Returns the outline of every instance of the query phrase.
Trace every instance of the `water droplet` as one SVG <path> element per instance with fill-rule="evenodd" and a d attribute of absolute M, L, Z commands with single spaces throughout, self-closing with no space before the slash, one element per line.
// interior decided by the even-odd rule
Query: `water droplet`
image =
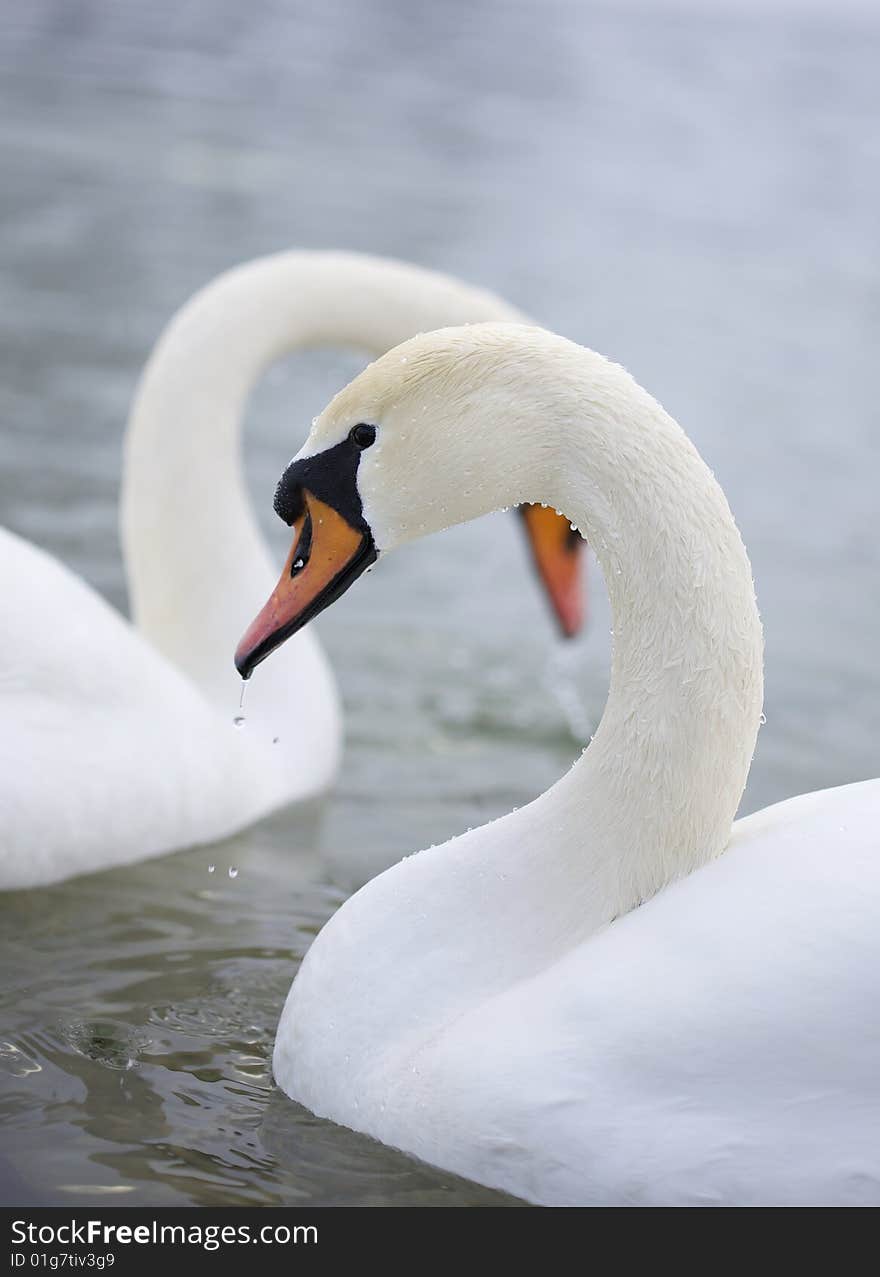
<path fill-rule="evenodd" d="M 239 706 L 239 710 L 242 710 L 244 705 L 245 696 L 248 684 L 246 680 L 242 680 L 240 695 Z"/>
<path fill-rule="evenodd" d="M 766 715 L 762 712 L 759 720 L 762 725 L 766 723 L 767 719 L 766 720 Z"/>
<path fill-rule="evenodd" d="M 238 714 L 233 718 L 233 722 L 234 726 L 238 729 L 242 728 L 246 721 L 246 717 L 242 714 Z"/>
<path fill-rule="evenodd" d="M 208 864 L 208 874 L 214 874 L 216 870 L 216 866 L 213 864 Z"/>
<path fill-rule="evenodd" d="M 238 868 L 235 866 L 229 866 L 228 871 L 228 876 L 230 879 L 234 879 L 238 876 L 239 872 Z"/>
<path fill-rule="evenodd" d="M 274 736 L 272 742 L 273 745 L 277 745 L 279 743 L 280 737 L 276 736 Z"/>

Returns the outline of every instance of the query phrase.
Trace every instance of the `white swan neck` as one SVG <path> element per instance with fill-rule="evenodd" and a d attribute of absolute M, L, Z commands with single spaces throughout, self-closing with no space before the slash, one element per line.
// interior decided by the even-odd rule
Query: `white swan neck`
<path fill-rule="evenodd" d="M 576 345 L 533 329 L 503 330 L 492 325 L 485 333 L 433 335 L 452 347 L 453 358 L 440 364 L 444 396 L 428 380 L 424 400 L 443 405 L 424 429 L 448 450 L 448 461 L 433 464 L 432 506 L 420 498 L 426 486 L 420 475 L 418 522 L 447 507 L 467 519 L 500 505 L 542 501 L 563 511 L 584 531 L 599 557 L 610 590 L 614 631 L 611 687 L 593 744 L 558 783 L 525 808 L 399 863 L 344 904 L 311 949 L 291 993 L 276 1054 L 276 1074 L 305 1103 L 317 1103 L 322 1089 L 312 1078 L 353 1071 L 319 1030 L 328 1014 L 347 1026 L 343 1049 L 360 1052 L 352 1095 L 442 1039 L 443 1028 L 478 1007 L 491 1016 L 494 998 L 537 976 L 602 927 L 725 848 L 759 729 L 762 694 L 762 637 L 747 556 L 722 491 L 681 430 L 623 370 Z M 401 543 L 413 533 L 386 473 L 393 449 L 388 445 L 364 508 L 383 518 L 381 545 Z M 404 355 L 422 387 L 428 377 L 417 342 Z M 481 484 L 454 495 L 475 458 L 480 461 Z M 396 465 L 413 474 L 417 460 L 406 453 Z M 418 399 L 402 415 L 420 412 Z"/>
<path fill-rule="evenodd" d="M 624 370 L 586 349 L 535 330 L 521 329 L 523 346 L 501 373 L 512 394 L 504 416 L 506 502 L 545 501 L 571 518 L 594 548 L 607 583 L 612 609 L 612 674 L 606 707 L 592 743 L 565 776 L 533 804 L 456 842 L 480 872 L 506 870 L 495 891 L 504 934 L 538 936 L 516 959 L 538 966 L 724 850 L 745 784 L 759 727 L 763 692 L 761 630 L 748 558 L 722 490 L 682 430 Z M 547 911 L 547 931 L 532 927 L 536 907 Z M 489 421 L 469 425 L 469 435 L 485 435 Z"/>
<path fill-rule="evenodd" d="M 538 328 L 489 322 L 417 337 L 378 361 L 334 400 L 315 428 L 318 444 L 333 438 L 366 403 L 374 406 L 380 425 L 379 445 L 358 472 L 364 511 L 381 551 L 504 506 L 538 501 L 558 508 L 582 530 L 598 557 L 610 592 L 613 619 L 612 676 L 606 708 L 592 745 L 567 776 L 532 806 L 418 859 L 442 861 L 464 845 L 473 865 L 520 857 L 534 886 L 520 895 L 527 907 L 539 894 L 567 921 L 555 934 L 587 933 L 723 850 L 743 790 L 758 730 L 762 698 L 762 639 L 749 561 L 722 490 L 682 430 L 625 370 L 581 346 Z"/>
<path fill-rule="evenodd" d="M 612 674 L 606 708 L 591 747 L 546 798 L 564 807 L 574 798 L 581 810 L 586 831 L 584 871 L 594 876 L 596 915 L 589 925 L 599 926 L 631 908 L 669 882 L 719 854 L 726 846 L 754 751 L 763 698 L 762 637 L 749 560 L 722 490 L 679 426 L 622 370 L 591 355 L 585 362 L 589 370 L 588 410 L 564 428 L 566 451 L 575 464 L 558 477 L 554 497 L 592 543 L 606 578 L 612 609 Z"/>

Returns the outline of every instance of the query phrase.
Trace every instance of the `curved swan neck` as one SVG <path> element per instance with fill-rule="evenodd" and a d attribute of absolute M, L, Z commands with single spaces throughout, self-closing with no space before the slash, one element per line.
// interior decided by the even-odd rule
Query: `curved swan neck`
<path fill-rule="evenodd" d="M 725 848 L 745 781 L 759 725 L 762 694 L 762 640 L 748 559 L 722 491 L 681 430 L 623 370 L 582 348 L 539 330 L 488 325 L 413 341 L 372 367 L 336 403 L 315 431 L 340 429 L 342 417 L 391 387 L 380 426 L 381 454 L 358 474 L 364 509 L 380 545 L 389 548 L 428 528 L 480 515 L 499 505 L 546 501 L 568 514 L 594 545 L 608 582 L 614 619 L 612 677 L 607 705 L 593 743 L 557 785 L 521 810 L 400 862 L 345 903 L 314 943 L 293 986 L 276 1049 L 275 1074 L 303 1102 L 319 1107 L 321 1088 L 313 1079 L 340 1073 L 353 1097 L 377 1087 L 398 1068 L 417 1072 L 422 1049 L 444 1043 L 443 1028 L 472 1014 L 504 1016 L 505 994 L 557 963 L 600 928 Z M 344 1034 L 325 1031 L 327 1015 L 347 1027 Z"/>
<path fill-rule="evenodd" d="M 154 644 L 198 683 L 212 689 L 229 683 L 229 646 L 271 584 L 274 574 L 253 516 L 240 470 L 239 437 L 246 396 L 269 363 L 296 348 L 329 344 L 356 347 L 376 355 L 423 329 L 487 318 L 518 319 L 518 313 L 493 296 L 437 274 L 385 260 L 344 253 L 289 252 L 252 262 L 226 273 L 194 297 L 169 323 L 142 375 L 130 417 L 125 446 L 121 531 L 134 620 Z"/>
<path fill-rule="evenodd" d="M 545 502 L 567 514 L 593 545 L 608 584 L 613 614 L 612 678 L 606 708 L 593 742 L 565 777 L 532 805 L 415 860 L 416 865 L 463 857 L 462 878 L 505 864 L 510 872 L 493 893 L 496 907 L 510 911 L 506 929 L 529 928 L 529 911 L 545 901 L 554 944 L 587 933 L 637 904 L 666 883 L 718 854 L 726 845 L 753 754 L 762 704 L 762 637 L 748 558 L 722 490 L 682 430 L 622 368 L 579 346 L 538 329 L 487 324 L 417 339 L 380 361 L 349 389 L 369 398 L 385 380 L 396 387 L 375 469 L 368 462 L 359 481 L 367 516 L 381 547 L 393 546 L 426 529 L 468 519 L 508 503 Z M 353 406 L 340 396 L 331 421 Z M 408 420 L 424 423 L 412 443 Z"/>
<path fill-rule="evenodd" d="M 583 406 L 560 426 L 569 465 L 551 481 L 551 497 L 576 522 L 594 547 L 607 583 L 612 609 L 612 670 L 608 701 L 592 745 L 547 798 L 566 806 L 576 795 L 589 831 L 588 855 L 595 882 L 596 926 L 637 904 L 666 883 L 717 855 L 726 846 L 754 751 L 762 707 L 762 637 L 749 561 L 724 495 L 699 454 L 675 422 L 622 369 L 583 351 Z"/>

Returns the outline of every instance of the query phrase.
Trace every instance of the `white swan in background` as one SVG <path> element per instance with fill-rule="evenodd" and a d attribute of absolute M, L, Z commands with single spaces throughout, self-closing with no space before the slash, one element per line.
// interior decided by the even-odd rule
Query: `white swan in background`
<path fill-rule="evenodd" d="M 606 710 L 592 744 L 559 783 L 522 810 L 396 864 L 345 902 L 315 940 L 291 989 L 278 1029 L 273 1068 L 280 1087 L 314 1112 L 474 1180 L 544 1204 L 880 1203 L 880 781 L 798 797 L 732 824 L 755 746 L 762 705 L 762 637 L 748 558 L 723 493 L 682 430 L 624 370 L 592 352 L 536 328 L 489 324 L 419 336 L 382 357 L 331 402 L 281 480 L 276 509 L 301 532 L 303 509 L 324 519 L 331 541 L 315 536 L 312 558 L 351 549 L 338 524 L 380 551 L 510 503 L 545 501 L 570 515 L 598 552 L 614 615 L 612 674 Z M 288 628 L 323 602 L 307 566 L 274 596 L 275 622 Z M 236 656 L 245 675 L 274 645 L 268 611 L 251 627 Z"/>
<path fill-rule="evenodd" d="M 520 316 L 497 297 L 441 275 L 399 263 L 351 254 L 288 252 L 248 263 L 223 275 L 189 301 L 169 324 L 145 368 L 133 405 L 126 438 L 122 498 L 122 536 L 134 625 L 58 562 L 10 532 L 0 530 L 0 587 L 5 601 L 0 628 L 0 889 L 32 886 L 227 836 L 278 807 L 321 791 L 333 777 L 340 750 L 340 714 L 332 676 L 315 637 L 305 633 L 253 689 L 246 706 L 246 731 L 233 727 L 240 687 L 228 654 L 244 622 L 274 578 L 271 560 L 252 515 L 238 460 L 241 419 L 248 393 L 266 366 L 286 352 L 304 346 L 345 345 L 378 354 L 414 333 L 444 323 Z M 554 557 L 551 534 L 533 531 L 533 541 Z M 559 585 L 544 577 L 559 610 Z M 577 593 L 569 579 L 561 593 Z"/>

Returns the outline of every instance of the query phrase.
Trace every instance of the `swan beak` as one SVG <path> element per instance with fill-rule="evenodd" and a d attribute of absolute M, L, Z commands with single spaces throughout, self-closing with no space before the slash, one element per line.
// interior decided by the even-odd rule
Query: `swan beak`
<path fill-rule="evenodd" d="M 248 679 L 257 665 L 288 638 L 339 597 L 348 587 L 378 557 L 370 532 L 354 528 L 341 514 L 306 490 L 302 490 L 301 512 L 291 524 L 294 532 L 293 544 L 278 583 L 266 604 L 241 639 L 235 654 L 235 665 L 242 678 Z"/>
<path fill-rule="evenodd" d="M 569 520 L 550 508 L 537 505 L 525 505 L 520 508 L 535 566 L 563 635 L 567 638 L 575 637 L 582 627 L 585 615 L 583 569 L 585 543 L 579 532 L 571 527 Z"/>

